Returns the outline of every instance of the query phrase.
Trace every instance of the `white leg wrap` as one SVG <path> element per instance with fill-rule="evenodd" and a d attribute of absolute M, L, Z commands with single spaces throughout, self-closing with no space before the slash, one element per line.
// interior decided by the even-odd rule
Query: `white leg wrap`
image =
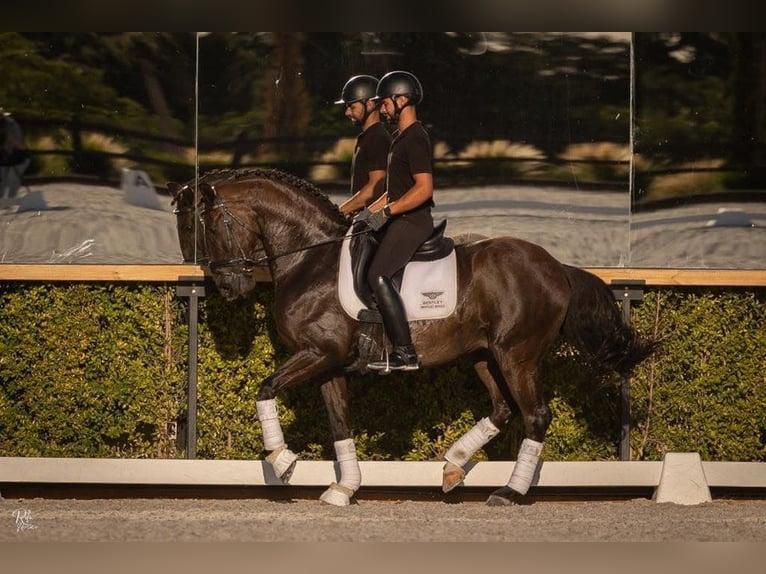
<path fill-rule="evenodd" d="M 339 484 L 355 493 L 361 483 L 361 472 L 356 453 L 354 440 L 350 438 L 345 440 L 335 442 L 334 445 L 336 455 L 340 468 L 340 479 Z"/>
<path fill-rule="evenodd" d="M 332 483 L 324 493 L 320 497 L 320 501 L 336 506 L 349 506 L 351 503 L 351 498 L 354 493 L 350 490 L 336 483 Z"/>
<path fill-rule="evenodd" d="M 263 440 L 265 450 L 273 451 L 285 446 L 284 436 L 279 421 L 276 404 L 275 400 L 271 399 L 270 400 L 256 401 L 257 414 L 262 427 Z"/>
<path fill-rule="evenodd" d="M 543 443 L 526 438 L 522 442 L 512 474 L 507 486 L 520 494 L 525 495 L 530 487 L 536 471 L 541 451 L 543 447 Z"/>
<path fill-rule="evenodd" d="M 466 433 L 457 440 L 448 450 L 444 456 L 445 460 L 449 461 L 457 466 L 462 467 L 469 462 L 470 458 L 500 432 L 498 428 L 492 423 L 487 416 L 479 421 Z"/>

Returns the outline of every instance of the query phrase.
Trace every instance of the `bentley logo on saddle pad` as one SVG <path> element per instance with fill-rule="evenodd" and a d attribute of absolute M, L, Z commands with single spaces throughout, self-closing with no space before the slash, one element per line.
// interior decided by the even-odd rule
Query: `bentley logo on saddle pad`
<path fill-rule="evenodd" d="M 410 261 L 405 268 L 400 292 L 409 321 L 447 318 L 455 311 L 457 299 L 457 271 L 455 251 L 453 249 L 447 257 L 433 261 Z M 350 239 L 345 239 L 341 247 L 338 284 L 338 291 L 341 304 L 345 312 L 353 318 L 357 318 L 360 311 L 366 308 L 355 292 L 351 266 Z"/>

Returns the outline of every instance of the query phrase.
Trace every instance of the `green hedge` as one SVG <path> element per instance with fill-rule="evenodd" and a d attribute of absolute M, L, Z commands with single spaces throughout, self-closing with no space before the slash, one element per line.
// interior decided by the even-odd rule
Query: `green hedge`
<path fill-rule="evenodd" d="M 137 457 L 170 458 L 186 456 L 176 445 L 177 423 L 185 421 L 187 366 L 186 300 L 176 298 L 173 285 L 29 284 L 0 284 L 0 456 Z M 766 461 L 766 290 L 648 290 L 643 303 L 634 304 L 633 321 L 640 330 L 655 333 L 664 341 L 659 352 L 637 370 L 631 381 L 632 419 L 631 449 L 633 459 L 658 460 L 668 451 L 698 451 L 705 460 Z M 264 456 L 255 405 L 258 384 L 286 357 L 276 338 L 269 311 L 272 295 L 266 284 L 250 299 L 232 304 L 223 302 L 211 287 L 201 304 L 199 335 L 197 456 L 210 459 L 252 459 Z M 491 412 L 488 396 L 467 360 L 449 366 L 386 377 L 371 375 L 350 380 L 350 403 L 360 459 L 372 460 L 436 460 L 463 431 Z M 554 417 L 543 454 L 546 460 L 610 460 L 619 458 L 619 378 L 594 373 L 564 344 L 547 357 L 543 371 Z M 304 459 L 333 459 L 332 440 L 317 381 L 288 390 L 280 397 L 282 422 L 288 443 Z M 476 459 L 513 460 L 523 434 L 518 416 Z"/>

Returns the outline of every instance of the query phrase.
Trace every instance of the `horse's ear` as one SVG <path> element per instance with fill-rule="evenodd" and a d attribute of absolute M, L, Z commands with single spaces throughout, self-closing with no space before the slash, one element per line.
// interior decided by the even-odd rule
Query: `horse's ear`
<path fill-rule="evenodd" d="M 209 206 L 213 204 L 215 200 L 216 195 L 216 191 L 211 185 L 205 182 L 201 182 L 198 186 L 198 191 L 202 200 L 205 204 Z"/>
<path fill-rule="evenodd" d="M 184 186 L 176 182 L 168 182 L 166 185 L 168 190 L 173 198 L 174 203 L 177 200 L 180 193 Z"/>

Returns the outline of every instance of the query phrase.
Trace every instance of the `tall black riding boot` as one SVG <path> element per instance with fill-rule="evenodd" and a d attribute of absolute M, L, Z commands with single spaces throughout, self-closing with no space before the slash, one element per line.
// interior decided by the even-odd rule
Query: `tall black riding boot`
<path fill-rule="evenodd" d="M 411 340 L 411 335 L 403 303 L 390 278 L 384 277 L 378 277 L 373 284 L 374 295 L 387 333 L 393 345 L 394 349 L 387 359 L 368 364 L 368 368 L 379 371 L 400 370 L 415 370 L 419 368 L 417 355 Z"/>

